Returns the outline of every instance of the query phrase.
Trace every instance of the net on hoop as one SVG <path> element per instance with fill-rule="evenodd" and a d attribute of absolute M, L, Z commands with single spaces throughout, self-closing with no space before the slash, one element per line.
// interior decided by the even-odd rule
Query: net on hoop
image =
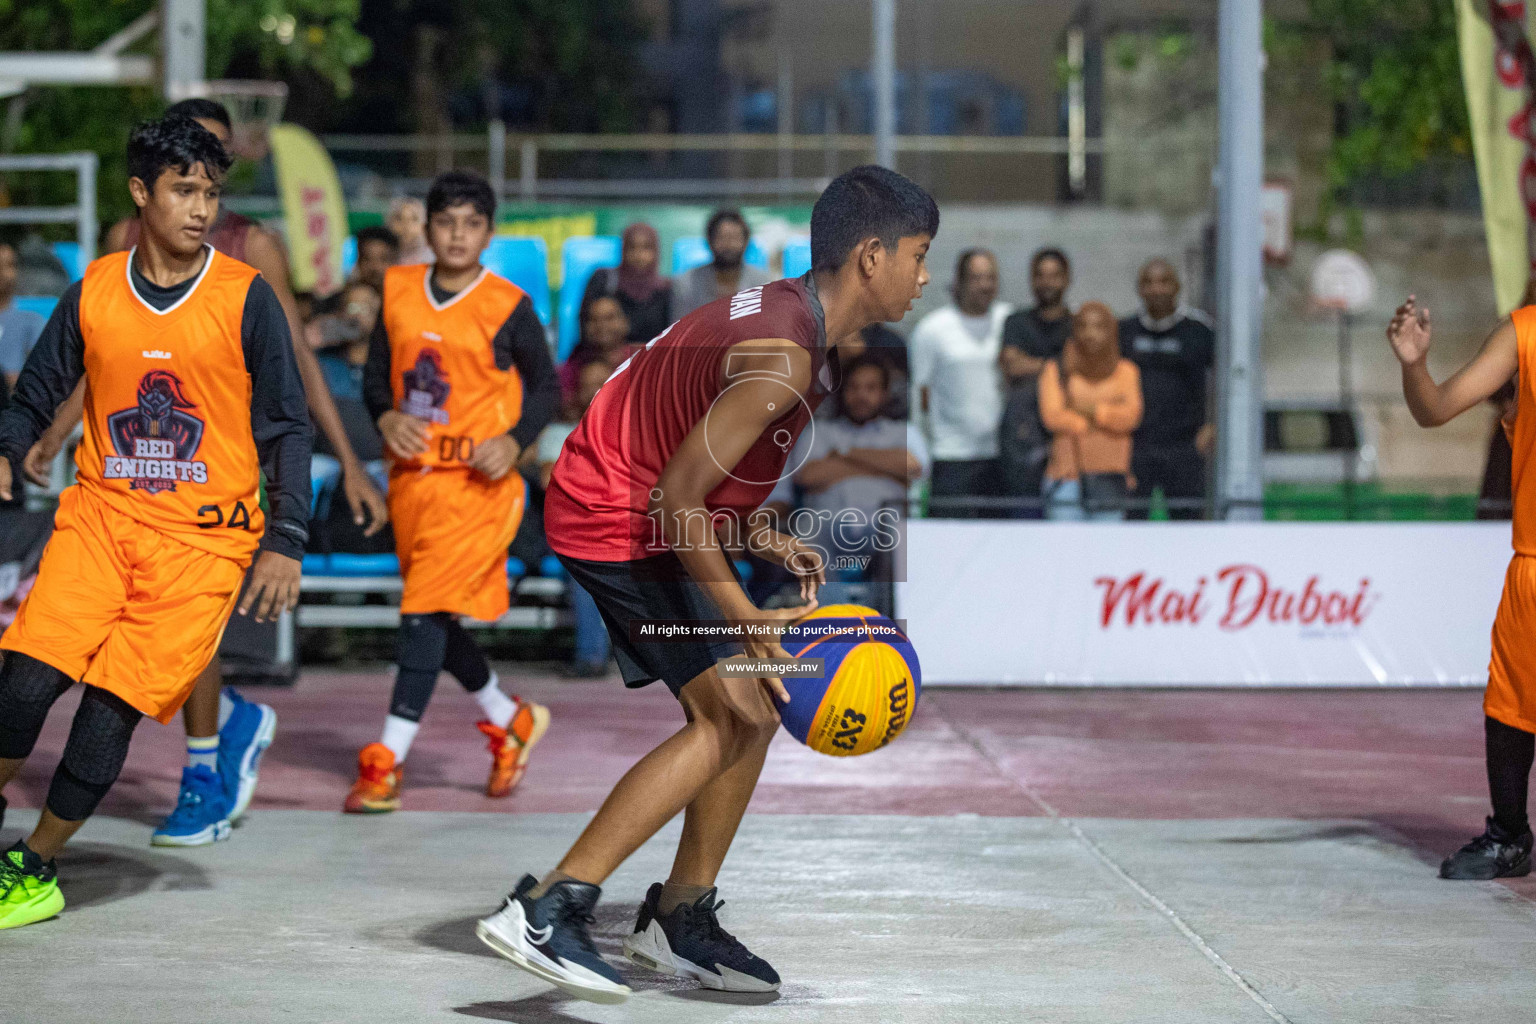
<path fill-rule="evenodd" d="M 190 94 L 219 102 L 228 110 L 232 123 L 232 139 L 229 149 L 235 156 L 252 160 L 260 160 L 266 157 L 269 148 L 268 135 L 270 128 L 281 120 L 288 92 L 286 83 L 257 80 L 215 80 L 199 83 L 189 90 Z"/>

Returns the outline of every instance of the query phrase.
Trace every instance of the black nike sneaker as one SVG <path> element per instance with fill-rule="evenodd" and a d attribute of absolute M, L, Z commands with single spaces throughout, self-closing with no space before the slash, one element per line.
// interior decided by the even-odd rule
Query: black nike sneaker
<path fill-rule="evenodd" d="M 1485 831 L 1443 862 L 1440 869 L 1440 878 L 1458 880 L 1488 880 L 1505 877 L 1522 877 L 1531 874 L 1533 837 L 1529 827 L 1518 837 L 1503 829 L 1490 817 Z"/>
<path fill-rule="evenodd" d="M 477 922 L 476 935 L 494 951 L 530 973 L 582 999 L 600 1003 L 623 1003 L 632 992 L 616 972 L 598 953 L 587 928 L 595 920 L 591 913 L 601 894 L 599 886 L 573 881 L 554 883 L 542 897 L 534 900 L 527 895 L 538 882 L 531 874 L 523 877 L 499 911 Z"/>
<path fill-rule="evenodd" d="M 780 978 L 776 971 L 721 927 L 716 913 L 724 903 L 716 901 L 716 890 L 712 888 L 693 904 L 680 904 L 665 916 L 657 914 L 657 902 L 663 887 L 661 883 L 654 883 L 640 908 L 634 932 L 625 940 L 624 955 L 636 964 L 664 974 L 693 978 L 706 988 L 734 992 L 770 992 L 779 989 Z"/>

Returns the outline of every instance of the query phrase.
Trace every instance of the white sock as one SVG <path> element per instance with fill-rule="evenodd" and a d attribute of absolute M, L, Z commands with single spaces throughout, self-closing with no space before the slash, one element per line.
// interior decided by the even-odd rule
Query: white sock
<path fill-rule="evenodd" d="M 473 694 L 485 714 L 487 720 L 499 728 L 504 729 L 510 724 L 518 709 L 518 702 L 510 698 L 500 690 L 498 676 L 493 671 L 487 684 Z"/>
<path fill-rule="evenodd" d="M 397 766 L 403 763 L 419 728 L 419 723 L 392 714 L 387 716 L 381 742 L 394 753 Z"/>
<path fill-rule="evenodd" d="M 220 731 L 224 727 L 232 715 L 235 709 L 234 701 L 230 697 L 225 689 L 221 689 L 219 701 L 218 724 Z"/>
<path fill-rule="evenodd" d="M 219 739 L 217 735 L 210 737 L 195 737 L 187 736 L 188 767 L 203 766 L 216 773 Z"/>

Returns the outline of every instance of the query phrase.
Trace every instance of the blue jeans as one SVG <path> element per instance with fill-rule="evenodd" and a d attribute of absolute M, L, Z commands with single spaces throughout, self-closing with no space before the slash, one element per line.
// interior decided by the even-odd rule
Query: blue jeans
<path fill-rule="evenodd" d="M 605 623 L 592 596 L 573 579 L 568 584 L 568 593 L 575 622 L 575 645 L 574 662 L 580 666 L 606 665 L 610 655 L 610 640 Z"/>
<path fill-rule="evenodd" d="M 1045 491 L 1047 500 L 1046 519 L 1053 521 L 1076 522 L 1090 521 L 1095 522 L 1118 522 L 1124 520 L 1124 511 L 1120 509 L 1099 509 L 1089 514 L 1083 507 L 1081 501 L 1081 484 L 1077 478 L 1057 481 L 1046 480 Z"/>

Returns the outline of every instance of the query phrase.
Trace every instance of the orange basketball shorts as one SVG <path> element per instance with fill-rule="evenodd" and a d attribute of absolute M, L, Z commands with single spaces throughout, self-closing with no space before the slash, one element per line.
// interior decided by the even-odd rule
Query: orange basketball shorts
<path fill-rule="evenodd" d="M 1487 716 L 1507 725 L 1530 732 L 1536 732 L 1536 557 L 1517 555 L 1511 560 L 1492 633 L 1492 652 L 1484 708 Z"/>
<path fill-rule="evenodd" d="M 0 649 L 20 651 L 76 679 L 109 691 L 149 717 L 168 723 L 189 696 L 197 678 L 213 658 L 240 590 L 246 567 L 242 562 L 201 551 L 120 513 L 77 485 L 62 493 L 53 533 L 44 551 L 35 584 L 0 641 Z"/>
<path fill-rule="evenodd" d="M 404 584 L 401 614 L 453 613 L 485 621 L 497 620 L 510 607 L 506 567 L 508 549 L 523 517 L 526 484 L 515 469 L 497 482 L 469 470 L 449 469 L 424 471 L 412 469 L 390 474 L 388 502 Z"/>

